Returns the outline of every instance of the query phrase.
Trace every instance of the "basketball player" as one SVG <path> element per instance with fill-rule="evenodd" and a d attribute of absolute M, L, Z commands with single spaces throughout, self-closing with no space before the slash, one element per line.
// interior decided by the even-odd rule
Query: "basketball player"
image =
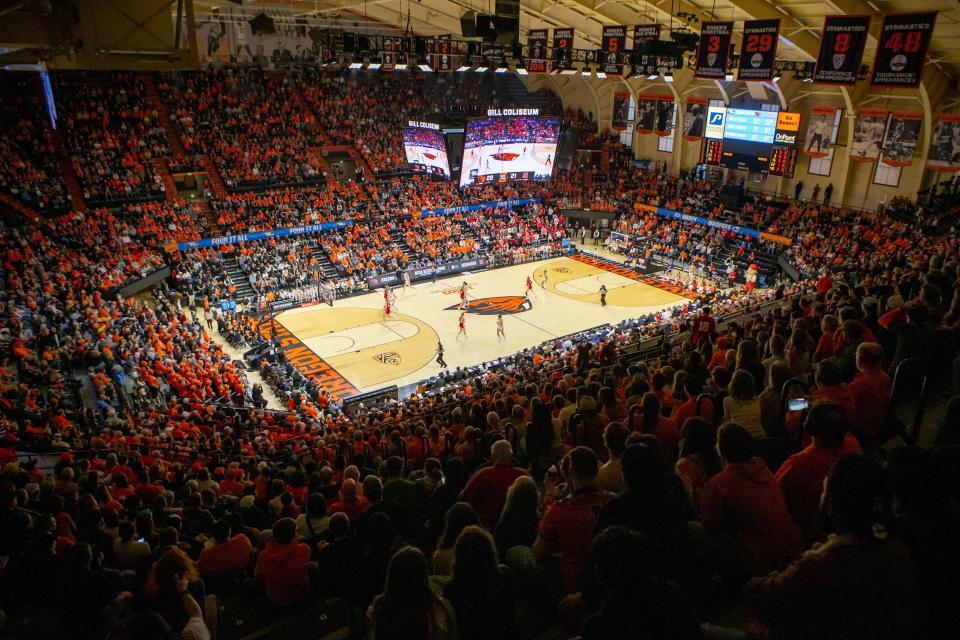
<path fill-rule="evenodd" d="M 496 329 L 497 337 L 498 341 L 505 340 L 505 337 L 503 321 L 503 316 L 501 312 L 497 317 L 497 325 Z"/>
<path fill-rule="evenodd" d="M 464 281 L 460 288 L 459 294 L 460 298 L 460 304 L 459 309 L 464 311 L 467 307 L 466 298 L 468 285 L 466 281 Z"/>
<path fill-rule="evenodd" d="M 548 154 L 547 157 L 545 164 L 548 167 L 552 167 L 552 154 Z"/>
<path fill-rule="evenodd" d="M 388 285 L 384 287 L 384 296 L 385 304 L 389 304 L 392 300 L 392 293 L 390 288 Z"/>
<path fill-rule="evenodd" d="M 391 304 L 388 300 L 384 306 L 383 312 L 385 321 L 391 319 Z"/>
<path fill-rule="evenodd" d="M 543 274 L 541 285 L 543 289 L 547 289 L 548 279 L 548 272 L 545 270 Z"/>
<path fill-rule="evenodd" d="M 528 275 L 526 279 L 526 290 L 528 297 L 532 292 L 533 286 L 533 282 L 532 278 Z"/>
<path fill-rule="evenodd" d="M 456 337 L 459 338 L 462 334 L 466 339 L 467 335 L 465 327 L 465 312 L 462 312 L 459 317 L 458 324 L 459 329 Z"/>
<path fill-rule="evenodd" d="M 403 271 L 403 292 L 405 293 L 408 287 L 411 287 L 410 275 L 408 271 Z"/>
<path fill-rule="evenodd" d="M 601 284 L 601 286 L 599 290 L 601 305 L 603 307 L 607 306 L 606 298 L 607 290 L 605 284 Z"/>

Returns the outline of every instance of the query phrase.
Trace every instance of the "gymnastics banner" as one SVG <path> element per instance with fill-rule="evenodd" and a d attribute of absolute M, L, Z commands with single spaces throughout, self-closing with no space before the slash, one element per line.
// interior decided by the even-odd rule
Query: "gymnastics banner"
<path fill-rule="evenodd" d="M 557 71 L 569 66 L 572 62 L 573 47 L 574 41 L 574 28 L 555 28 L 553 34 L 553 53 L 552 70 Z"/>
<path fill-rule="evenodd" d="M 674 124 L 674 110 L 675 104 L 672 95 L 658 95 L 656 117 L 653 131 L 657 136 L 666 137 L 671 134 Z"/>
<path fill-rule="evenodd" d="M 630 96 L 630 92 L 615 92 L 613 98 L 613 113 L 611 126 L 614 130 L 621 131 L 626 130 L 629 125 L 629 116 Z"/>
<path fill-rule="evenodd" d="M 804 152 L 807 156 L 817 158 L 829 156 L 837 108 L 831 107 L 813 107 L 810 112 L 810 116 L 806 133 L 806 140 L 804 146 Z"/>
<path fill-rule="evenodd" d="M 776 56 L 781 20 L 777 19 L 755 20 L 745 21 L 743 37 L 740 50 L 740 59 L 738 73 L 738 81 L 770 81 L 773 77 L 776 65 Z"/>
<path fill-rule="evenodd" d="M 700 40 L 696 57 L 695 78 L 725 80 L 733 28 L 733 22 L 704 22 L 702 26 Z"/>
<path fill-rule="evenodd" d="M 911 165 L 918 142 L 922 121 L 922 112 L 893 112 L 890 117 L 881 146 L 883 153 L 881 160 L 885 165 L 902 167 Z"/>
<path fill-rule="evenodd" d="M 884 109 L 875 109 L 865 108 L 858 111 L 854 129 L 853 142 L 849 154 L 851 159 L 858 162 L 873 162 L 877 160 L 881 152 L 881 146 L 886 128 L 888 116 L 888 111 Z"/>
<path fill-rule="evenodd" d="M 687 100 L 683 126 L 684 130 L 684 139 L 691 141 L 696 141 L 703 138 L 706 120 L 707 98 L 690 97 Z"/>
<path fill-rule="evenodd" d="M 823 84 L 854 85 L 857 80 L 865 46 L 869 33 L 870 15 L 838 15 L 834 16 L 826 16 L 823 24 L 820 48 L 813 77 L 814 82 Z"/>
<path fill-rule="evenodd" d="M 601 70 L 608 75 L 623 75 L 623 68 L 626 45 L 626 36 L 628 27 L 624 25 L 609 25 L 602 28 L 602 47 L 598 61 Z"/>
<path fill-rule="evenodd" d="M 528 58 L 526 61 L 526 66 L 528 73 L 535 74 L 541 74 L 547 72 L 547 54 L 548 50 L 547 45 L 549 29 L 531 29 L 528 33 Z"/>
<path fill-rule="evenodd" d="M 940 113 L 934 130 L 932 142 L 926 165 L 927 169 L 938 172 L 953 172 L 960 171 L 960 114 L 954 113 Z"/>
<path fill-rule="evenodd" d="M 919 86 L 937 15 L 936 11 L 912 14 L 885 15 L 878 41 L 871 78 L 871 85 L 878 86 L 904 88 L 915 88 Z"/>

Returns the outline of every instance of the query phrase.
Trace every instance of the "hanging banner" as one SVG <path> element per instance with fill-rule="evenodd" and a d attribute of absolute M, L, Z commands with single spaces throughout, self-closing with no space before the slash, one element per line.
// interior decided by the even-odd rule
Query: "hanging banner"
<path fill-rule="evenodd" d="M 382 55 L 381 64 L 381 70 L 387 72 L 394 71 L 398 62 L 398 58 L 400 55 L 398 52 L 399 48 L 398 44 L 394 39 L 386 38 L 383 43 L 384 50 Z"/>
<path fill-rule="evenodd" d="M 960 114 L 954 113 L 940 113 L 934 132 L 931 147 L 926 164 L 927 169 L 938 172 L 953 172 L 960 171 Z"/>
<path fill-rule="evenodd" d="M 613 99 L 613 114 L 611 127 L 615 130 L 620 131 L 626 130 L 629 125 L 629 116 L 630 96 L 630 92 L 615 92 Z"/>
<path fill-rule="evenodd" d="M 867 39 L 871 17 L 870 15 L 826 16 L 823 24 L 820 48 L 813 78 L 815 83 L 842 85 L 854 85 L 857 80 L 864 49 Z"/>
<path fill-rule="evenodd" d="M 531 29 L 528 33 L 528 58 L 526 62 L 527 73 L 540 74 L 547 72 L 548 29 Z"/>
<path fill-rule="evenodd" d="M 674 108 L 675 104 L 672 96 L 668 95 L 658 95 L 656 119 L 654 126 L 654 133 L 659 136 L 666 137 L 671 134 L 674 124 Z"/>
<path fill-rule="evenodd" d="M 444 34 L 435 37 L 435 52 L 433 66 L 434 71 L 441 72 L 449 72 L 453 71 L 451 34 Z"/>
<path fill-rule="evenodd" d="M 810 111 L 810 116 L 807 128 L 804 152 L 807 156 L 818 158 L 825 157 L 829 155 L 837 109 L 833 107 L 813 107 Z"/>
<path fill-rule="evenodd" d="M 768 81 L 773 78 L 776 65 L 776 56 L 781 20 L 775 19 L 745 21 L 743 39 L 741 43 L 738 76 L 739 81 Z"/>
<path fill-rule="evenodd" d="M 572 65 L 572 58 L 574 39 L 574 28 L 555 28 L 553 34 L 553 59 L 552 70 L 557 71 Z"/>
<path fill-rule="evenodd" d="M 885 15 L 880 33 L 871 76 L 871 85 L 904 88 L 915 88 L 919 86 L 930 42 L 938 12 L 923 12 L 925 13 Z"/>
<path fill-rule="evenodd" d="M 850 152 L 850 158 L 855 161 L 862 162 L 873 162 L 877 160 L 881 152 L 881 148 L 888 117 L 888 111 L 883 109 L 875 109 L 865 108 L 858 111 L 854 129 L 853 141 Z"/>
<path fill-rule="evenodd" d="M 703 98 L 692 97 L 687 99 L 686 109 L 684 119 L 684 139 L 691 141 L 699 140 L 703 137 L 705 128 L 707 105 L 708 101 Z"/>
<path fill-rule="evenodd" d="M 634 25 L 633 30 L 633 49 L 636 50 L 643 44 L 641 43 L 652 40 L 659 40 L 662 27 L 660 24 L 648 24 L 646 25 Z"/>
<path fill-rule="evenodd" d="M 642 94 L 638 96 L 635 112 L 636 132 L 644 134 L 649 133 L 653 133 L 656 125 L 657 115 L 657 105 L 660 96 L 655 94 Z"/>
<path fill-rule="evenodd" d="M 885 165 L 902 167 L 911 165 L 919 139 L 922 117 L 922 112 L 893 112 L 890 117 L 881 146 L 883 153 L 881 160 Z"/>
<path fill-rule="evenodd" d="M 627 26 L 619 25 L 603 26 L 602 35 L 602 50 L 598 62 L 602 71 L 608 75 L 622 75 L 625 58 Z"/>
<path fill-rule="evenodd" d="M 695 74 L 696 78 L 724 80 L 726 76 L 733 26 L 734 22 L 704 22 L 702 26 L 700 40 L 697 52 Z"/>

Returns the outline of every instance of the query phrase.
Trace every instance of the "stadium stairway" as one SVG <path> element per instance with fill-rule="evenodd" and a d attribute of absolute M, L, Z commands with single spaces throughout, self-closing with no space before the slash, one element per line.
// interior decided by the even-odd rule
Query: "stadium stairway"
<path fill-rule="evenodd" d="M 254 295 L 254 291 L 250 285 L 248 280 L 241 270 L 235 254 L 224 254 L 224 267 L 227 274 L 237 289 L 231 296 L 235 299 L 248 299 Z"/>
<path fill-rule="evenodd" d="M 161 157 L 152 157 L 151 162 L 155 171 L 159 175 L 164 186 L 164 198 L 166 202 L 174 202 L 177 197 L 177 190 L 173 179 L 168 167 L 166 159 Z"/>
<path fill-rule="evenodd" d="M 62 137 L 58 129 L 52 129 L 52 136 L 58 155 L 61 159 L 60 165 L 62 174 L 67 191 L 71 201 L 71 210 L 76 211 L 84 211 L 86 207 L 83 191 L 80 185 L 79 180 L 69 160 L 69 156 L 66 152 Z"/>
<path fill-rule="evenodd" d="M 391 242 L 401 249 L 411 262 L 417 260 L 417 254 L 410 248 L 405 239 L 402 227 L 395 227 L 390 230 L 390 236 Z"/>
<path fill-rule="evenodd" d="M 200 158 L 200 165 L 206 173 L 207 179 L 214 194 L 219 197 L 223 197 L 227 195 L 227 189 L 215 165 L 209 155 L 203 154 Z"/>
<path fill-rule="evenodd" d="M 214 234 L 218 235 L 223 234 L 212 211 L 208 200 L 202 199 L 195 202 L 196 206 L 203 214 L 206 217 L 209 227 Z"/>
<path fill-rule="evenodd" d="M 309 147 L 307 153 L 311 166 L 322 173 L 329 181 L 332 177 L 331 170 L 323 154 L 323 147 Z"/>
<path fill-rule="evenodd" d="M 163 101 L 154 83 L 152 74 L 140 74 L 140 78 L 144 84 L 145 94 L 149 105 L 156 111 L 172 152 L 176 154 L 185 154 L 185 150 L 180 137 L 172 122 L 166 105 Z"/>

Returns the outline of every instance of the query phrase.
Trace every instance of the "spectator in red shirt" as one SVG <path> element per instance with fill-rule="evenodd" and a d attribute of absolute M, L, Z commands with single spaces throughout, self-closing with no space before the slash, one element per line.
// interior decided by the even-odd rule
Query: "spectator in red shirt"
<path fill-rule="evenodd" d="M 882 368 L 883 358 L 883 350 L 880 344 L 873 342 L 864 342 L 858 346 L 856 354 L 856 364 L 858 371 L 853 380 L 848 386 L 855 403 L 855 420 L 851 427 L 856 435 L 863 439 L 873 438 L 884 430 L 889 413 L 892 384 L 890 377 Z"/>
<path fill-rule="evenodd" d="M 339 494 L 340 500 L 332 502 L 327 509 L 327 514 L 331 515 L 338 512 L 344 512 L 352 522 L 368 509 L 370 505 L 364 496 L 359 496 L 358 494 L 356 481 L 352 478 L 347 478 L 342 484 Z"/>
<path fill-rule="evenodd" d="M 571 494 L 548 507 L 540 524 L 539 533 L 533 547 L 534 559 L 542 564 L 555 555 L 559 555 L 559 564 L 566 592 L 572 594 L 580 592 L 582 575 L 587 558 L 587 553 L 596 529 L 596 513 L 614 494 L 596 488 L 596 477 L 598 470 L 598 459 L 591 449 L 581 446 L 572 450 L 564 460 L 562 465 L 566 473 Z"/>
<path fill-rule="evenodd" d="M 233 572 L 248 567 L 253 550 L 249 538 L 241 532 L 231 537 L 231 526 L 227 520 L 223 519 L 215 524 L 213 531 L 213 545 L 205 548 L 200 554 L 197 564 L 197 568 L 201 576 L 206 579 L 229 575 Z"/>
<path fill-rule="evenodd" d="M 654 392 L 646 392 L 641 401 L 641 411 L 639 415 L 631 412 L 629 426 L 630 430 L 652 435 L 657 439 L 664 460 L 670 467 L 676 462 L 679 452 L 680 433 L 678 427 L 669 419 L 661 416 L 661 402 Z"/>
<path fill-rule="evenodd" d="M 825 294 L 830 291 L 833 287 L 833 281 L 831 277 L 828 273 L 824 272 L 822 276 L 817 280 L 816 287 L 818 294 Z"/>
<path fill-rule="evenodd" d="M 847 384 L 842 381 L 842 375 L 840 367 L 836 360 L 830 359 L 819 363 L 815 368 L 815 380 L 816 388 L 811 394 L 811 404 L 820 403 L 830 403 L 840 405 L 847 418 L 849 424 L 856 424 L 856 407 L 853 395 Z"/>
<path fill-rule="evenodd" d="M 798 555 L 804 547 L 801 533 L 790 517 L 782 492 L 762 459 L 754 456 L 755 440 L 745 428 L 735 423 L 726 423 L 719 429 L 717 439 L 719 451 L 724 465 L 723 470 L 708 481 L 701 496 L 700 513 L 704 528 L 709 532 L 732 541 L 742 568 L 749 575 L 761 575 L 784 566 Z"/>
<path fill-rule="evenodd" d="M 700 315 L 694 321 L 692 339 L 693 345 L 697 345 L 702 341 L 711 339 L 716 329 L 716 321 L 711 315 L 711 307 L 704 307 Z"/>
<path fill-rule="evenodd" d="M 688 398 L 685 402 L 677 407 L 672 413 L 671 418 L 675 427 L 680 430 L 688 418 L 696 416 L 712 423 L 714 416 L 714 404 L 712 399 L 708 398 L 698 401 L 699 396 L 702 391 L 702 381 L 694 376 L 688 376 L 684 381 L 683 386 Z"/>
<path fill-rule="evenodd" d="M 782 492 L 792 519 L 798 526 L 808 546 L 822 539 L 822 532 L 819 510 L 823 482 L 832 466 L 843 454 L 842 445 L 849 426 L 842 408 L 834 404 L 818 404 L 811 408 L 806 420 L 805 430 L 813 439 L 812 443 L 801 451 L 790 456 L 781 466 L 774 477 Z"/>
<path fill-rule="evenodd" d="M 820 324 L 821 330 L 821 336 L 819 340 L 813 356 L 813 362 L 818 363 L 835 355 L 833 349 L 836 332 L 839 326 L 839 322 L 837 317 L 833 315 L 825 315 L 821 320 Z"/>
<path fill-rule="evenodd" d="M 253 577 L 263 583 L 268 601 L 272 606 L 283 607 L 301 603 L 310 596 L 310 587 L 309 570 L 311 553 L 308 545 L 295 541 L 296 525 L 292 518 L 281 518 L 272 527 L 272 538 L 258 555 Z"/>
<path fill-rule="evenodd" d="M 494 530 L 505 503 L 508 490 L 517 476 L 528 475 L 525 469 L 513 465 L 513 452 L 510 443 L 505 440 L 499 440 L 491 446 L 492 465 L 476 471 L 460 494 L 458 499 L 473 506 L 479 515 L 481 524 L 489 531 Z"/>
<path fill-rule="evenodd" d="M 237 470 L 234 468 L 230 468 L 226 471 L 224 479 L 220 481 L 219 486 L 221 495 L 230 495 L 238 498 L 243 496 L 244 490 L 244 483 L 237 480 Z"/>

